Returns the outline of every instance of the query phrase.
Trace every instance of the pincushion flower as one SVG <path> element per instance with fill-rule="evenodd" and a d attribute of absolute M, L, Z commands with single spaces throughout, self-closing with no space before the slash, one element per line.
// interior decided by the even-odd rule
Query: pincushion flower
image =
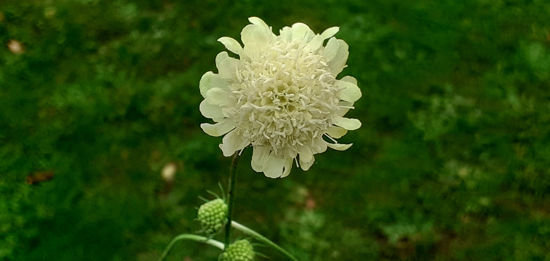
<path fill-rule="evenodd" d="M 337 150 L 346 150 L 353 144 L 340 144 L 335 140 L 346 134 L 348 130 L 358 129 L 361 125 L 360 120 L 343 117 L 362 95 L 355 78 L 347 75 L 337 80 L 337 75 L 345 68 L 348 55 L 348 46 L 344 41 L 333 37 L 339 31 L 338 27 L 329 28 L 320 34 L 316 34 L 304 23 L 296 23 L 289 27 L 282 28 L 279 35 L 274 34 L 269 26 L 258 17 L 250 17 L 251 24 L 244 27 L 241 33 L 242 46 L 237 40 L 225 36 L 218 40 L 230 51 L 240 58 L 233 58 L 225 51 L 218 54 L 216 58 L 218 73 L 208 72 L 203 75 L 200 81 L 200 93 L 205 98 L 200 105 L 201 114 L 213 120 L 215 124 L 203 123 L 200 127 L 208 134 L 214 136 L 224 136 L 220 145 L 224 156 L 230 156 L 251 144 L 253 151 L 251 165 L 254 170 L 272 178 L 288 176 L 294 162 L 304 170 L 308 170 L 314 162 L 314 155 L 326 151 L 327 147 Z"/>

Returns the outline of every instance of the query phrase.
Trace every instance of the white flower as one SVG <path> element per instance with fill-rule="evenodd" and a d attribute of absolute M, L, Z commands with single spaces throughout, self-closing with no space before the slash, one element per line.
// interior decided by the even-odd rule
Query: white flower
<path fill-rule="evenodd" d="M 208 72 L 203 75 L 200 81 L 200 93 L 205 99 L 200 105 L 200 111 L 204 116 L 213 120 L 215 124 L 201 123 L 201 128 L 208 134 L 214 136 L 224 136 L 220 147 L 225 156 L 230 156 L 249 145 L 253 146 L 252 167 L 256 172 L 263 172 L 268 177 L 274 178 L 288 176 L 292 167 L 293 161 L 304 170 L 308 170 L 314 162 L 314 154 L 325 152 L 328 147 L 338 150 L 347 150 L 352 144 L 339 144 L 335 139 L 343 136 L 350 130 L 358 129 L 361 125 L 360 120 L 343 117 L 361 96 L 356 79 L 348 75 L 338 80 L 336 76 L 344 69 L 348 55 L 348 46 L 344 41 L 333 37 L 338 31 L 338 27 L 329 28 L 321 34 L 315 34 L 306 24 L 298 23 L 281 29 L 279 35 L 275 35 L 267 24 L 256 16 L 248 19 L 252 24 L 245 26 L 241 33 L 242 46 L 234 39 L 225 36 L 218 40 L 230 51 L 238 55 L 239 59 L 231 58 L 226 51 L 217 54 L 216 63 L 219 73 Z"/>

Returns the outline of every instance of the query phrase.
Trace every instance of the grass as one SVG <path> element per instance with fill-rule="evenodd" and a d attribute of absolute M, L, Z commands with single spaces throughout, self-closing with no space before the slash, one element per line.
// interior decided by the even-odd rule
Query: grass
<path fill-rule="evenodd" d="M 545 1 L 489 1 L 477 0 L 455 1 L 272 1 L 117 1 L 95 0 L 17 1 L 9 0 L 0 2 L 0 242 L 0 260 L 156 260 L 174 235 L 196 231 L 195 208 L 208 190 L 216 190 L 219 181 L 226 182 L 229 159 L 224 158 L 216 145 L 222 140 L 203 134 L 198 125 L 206 120 L 198 112 L 200 75 L 215 68 L 214 57 L 224 47 L 215 40 L 222 36 L 238 37 L 249 16 L 260 16 L 276 30 L 301 20 L 318 32 L 332 26 L 341 26 L 337 35 L 351 46 L 348 66 L 341 75 L 354 75 L 364 95 L 350 115 L 363 121 L 363 127 L 345 136 L 341 141 L 355 143 L 347 152 L 330 151 L 320 155 L 307 174 L 295 168 L 288 178 L 274 181 L 252 171 L 249 165 L 251 150 L 245 151 L 239 169 L 235 219 L 281 244 L 302 260 L 550 260 L 550 176 L 550 18 L 550 4 Z M 193 243 L 176 245 L 168 260 L 212 260 L 220 253 L 215 249 Z M 170 162 L 178 166 L 174 183 L 168 184 L 160 177 L 161 169 Z M 274 260 L 283 259 L 274 250 L 260 248 Z"/>

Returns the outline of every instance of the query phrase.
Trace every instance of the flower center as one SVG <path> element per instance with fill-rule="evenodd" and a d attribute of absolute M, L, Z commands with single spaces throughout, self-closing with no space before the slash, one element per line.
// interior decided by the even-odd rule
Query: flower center
<path fill-rule="evenodd" d="M 334 86 L 335 76 L 330 71 L 323 55 L 307 50 L 307 45 L 302 42 L 289 42 L 278 37 L 262 53 L 257 59 L 241 58 L 241 62 L 237 70 L 237 81 L 231 85 L 231 89 L 237 101 L 236 105 L 230 112 L 230 116 L 236 123 L 236 130 L 254 145 L 269 145 L 276 156 L 295 156 L 299 147 L 310 145 L 315 139 L 320 137 L 332 124 L 332 119 L 338 108 L 339 99 L 337 97 L 338 88 Z"/>

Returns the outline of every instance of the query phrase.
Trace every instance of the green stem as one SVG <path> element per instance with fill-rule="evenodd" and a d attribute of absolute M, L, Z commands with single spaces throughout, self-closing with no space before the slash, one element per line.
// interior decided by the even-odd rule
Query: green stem
<path fill-rule="evenodd" d="M 208 244 L 209 245 L 216 247 L 222 250 L 224 249 L 224 244 L 216 240 L 207 238 L 207 237 L 191 234 L 182 234 L 177 236 L 171 241 L 162 254 L 162 255 L 159 260 L 160 261 L 164 260 L 168 254 L 171 249 L 177 241 L 184 240 L 190 240 Z"/>
<path fill-rule="evenodd" d="M 294 261 L 298 261 L 294 256 L 272 241 L 253 230 L 235 221 L 232 221 L 231 225 L 236 229 L 246 234 L 255 238 L 260 241 L 265 243 L 270 246 L 276 249 L 282 253 L 290 259 Z"/>
<path fill-rule="evenodd" d="M 232 215 L 234 202 L 235 186 L 237 174 L 236 173 L 237 165 L 239 157 L 239 152 L 236 152 L 233 156 L 230 168 L 229 176 L 228 201 L 228 207 L 227 222 L 225 226 L 225 234 L 224 243 L 226 247 L 229 245 L 230 241 L 230 236 L 232 219 Z"/>

